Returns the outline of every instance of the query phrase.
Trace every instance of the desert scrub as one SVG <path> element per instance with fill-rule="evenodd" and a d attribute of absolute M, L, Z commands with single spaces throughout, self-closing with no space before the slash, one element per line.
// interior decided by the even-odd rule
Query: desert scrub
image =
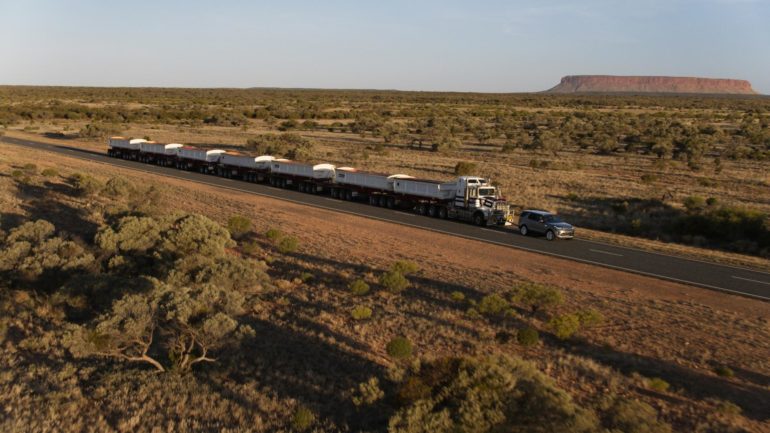
<path fill-rule="evenodd" d="M 531 327 L 527 327 L 518 331 L 516 336 L 517 342 L 521 345 L 526 347 L 536 345 L 539 341 L 539 334 L 537 330 Z"/>
<path fill-rule="evenodd" d="M 395 360 L 399 360 L 407 358 L 411 356 L 413 352 L 413 347 L 411 341 L 405 337 L 395 337 L 389 341 L 389 342 L 386 346 L 386 351 L 390 357 Z"/>
<path fill-rule="evenodd" d="M 548 323 L 555 336 L 561 340 L 565 340 L 573 336 L 580 328 L 580 322 L 579 317 L 575 314 L 564 314 L 562 315 L 553 317 Z"/>
<path fill-rule="evenodd" d="M 294 430 L 302 432 L 308 430 L 312 426 L 315 421 L 315 414 L 308 408 L 304 406 L 298 407 L 293 416 L 291 424 Z"/>
<path fill-rule="evenodd" d="M 612 431 L 620 431 L 628 433 L 647 433 L 651 432 L 660 433 L 667 433 L 671 432 L 671 427 L 663 421 L 658 421 L 658 414 L 655 409 L 643 402 L 624 398 L 619 399 L 611 406 L 606 415 L 608 427 L 612 428 Z"/>
<path fill-rule="evenodd" d="M 281 239 L 278 244 L 278 251 L 284 254 L 289 254 L 298 250 L 299 244 L 298 240 L 293 236 L 286 236 Z"/>
<path fill-rule="evenodd" d="M 405 260 L 399 260 L 392 264 L 390 270 L 401 273 L 403 275 L 410 275 L 419 271 L 419 266 L 413 262 Z"/>
<path fill-rule="evenodd" d="M 54 177 L 58 175 L 58 171 L 54 168 L 47 168 L 43 170 L 42 169 L 41 175 L 45 177 Z"/>
<path fill-rule="evenodd" d="M 502 315 L 504 313 L 509 309 L 510 305 L 508 301 L 498 294 L 490 294 L 482 298 L 477 305 L 478 312 L 485 315 L 494 316 Z"/>
<path fill-rule="evenodd" d="M 589 308 L 590 309 L 581 310 L 576 313 L 578 317 L 581 326 L 584 327 L 589 328 L 603 323 L 605 319 L 603 315 L 595 309 Z"/>
<path fill-rule="evenodd" d="M 563 302 L 563 296 L 560 289 L 552 286 L 536 283 L 524 282 L 526 283 L 520 283 L 513 287 L 511 297 L 512 301 L 521 303 L 529 307 L 533 314 L 542 310 L 546 310 L 559 305 Z"/>
<path fill-rule="evenodd" d="M 354 281 L 349 285 L 349 289 L 352 294 L 358 296 L 363 296 L 369 293 L 370 288 L 368 284 L 364 280 L 359 278 Z"/>
<path fill-rule="evenodd" d="M 234 215 L 229 218 L 226 226 L 231 235 L 234 239 L 238 239 L 242 237 L 250 232 L 252 228 L 252 223 L 250 219 L 241 215 Z"/>
<path fill-rule="evenodd" d="M 102 184 L 96 179 L 91 176 L 80 173 L 74 173 L 68 178 L 78 196 L 90 196 L 99 192 L 102 188 Z"/>
<path fill-rule="evenodd" d="M 380 275 L 379 279 L 379 283 L 387 290 L 393 293 L 399 293 L 406 289 L 410 286 L 410 283 L 402 273 L 396 270 L 390 270 Z"/>
<path fill-rule="evenodd" d="M 670 388 L 670 384 L 664 380 L 660 378 L 652 378 L 647 381 L 647 386 L 651 389 L 660 392 L 665 392 Z"/>
<path fill-rule="evenodd" d="M 366 320 L 372 317 L 372 309 L 366 306 L 355 306 L 351 311 L 351 317 L 355 320 Z"/>
<path fill-rule="evenodd" d="M 734 377 L 734 372 L 730 367 L 724 366 L 719 366 L 714 369 L 714 371 L 718 376 L 723 377 L 731 378 Z"/>
<path fill-rule="evenodd" d="M 282 237 L 282 233 L 279 229 L 271 228 L 266 231 L 265 236 L 268 240 L 274 241 Z"/>
<path fill-rule="evenodd" d="M 130 182 L 126 180 L 121 177 L 112 177 L 107 181 L 102 189 L 102 193 L 112 198 L 126 198 L 131 194 L 134 189 L 134 185 Z"/>
<path fill-rule="evenodd" d="M 384 391 L 381 389 L 379 379 L 376 377 L 371 377 L 368 381 L 360 383 L 357 388 L 351 390 L 351 400 L 355 406 L 359 406 L 370 405 L 382 399 L 385 395 Z"/>
<path fill-rule="evenodd" d="M 465 295 L 463 292 L 457 291 L 453 291 L 450 295 L 451 299 L 456 302 L 461 302 L 465 301 Z"/>

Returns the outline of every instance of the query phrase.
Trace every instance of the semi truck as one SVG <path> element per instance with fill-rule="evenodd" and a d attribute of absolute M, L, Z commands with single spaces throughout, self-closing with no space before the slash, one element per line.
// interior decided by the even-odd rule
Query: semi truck
<path fill-rule="evenodd" d="M 395 209 L 410 210 L 422 215 L 468 222 L 481 226 L 511 224 L 513 217 L 511 208 L 499 191 L 488 179 L 476 176 L 461 176 L 450 182 L 416 178 L 405 174 L 391 174 L 363 171 L 348 166 L 338 167 L 332 164 L 291 161 L 267 155 L 257 156 L 215 149 L 203 149 L 176 143 L 161 144 L 140 139 L 129 139 L 122 137 L 112 137 L 108 143 L 108 154 L 112 156 L 169 166 L 253 182 L 264 182 L 277 187 L 295 189 L 301 192 L 330 195 L 334 198 L 367 202 L 371 205 Z"/>

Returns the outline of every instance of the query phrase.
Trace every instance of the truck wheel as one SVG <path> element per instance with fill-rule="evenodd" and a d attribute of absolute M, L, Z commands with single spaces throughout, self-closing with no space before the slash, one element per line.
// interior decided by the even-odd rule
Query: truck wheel
<path fill-rule="evenodd" d="M 528 232 L 528 229 L 526 225 L 523 225 L 519 227 L 519 231 L 522 236 L 527 236 Z"/>
<path fill-rule="evenodd" d="M 420 215 L 424 215 L 423 216 L 427 214 L 427 206 L 423 204 L 421 204 L 417 206 L 417 211 Z"/>
<path fill-rule="evenodd" d="M 483 214 L 480 212 L 478 212 L 474 214 L 473 219 L 473 223 L 478 226 L 482 226 L 485 225 L 484 218 Z"/>
<path fill-rule="evenodd" d="M 546 238 L 548 241 L 552 241 L 555 239 L 555 235 L 553 231 L 552 230 L 548 230 L 546 233 Z"/>

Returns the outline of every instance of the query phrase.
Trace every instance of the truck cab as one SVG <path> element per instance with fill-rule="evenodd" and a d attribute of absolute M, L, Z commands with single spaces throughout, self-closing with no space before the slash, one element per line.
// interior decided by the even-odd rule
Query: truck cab
<path fill-rule="evenodd" d="M 510 224 L 512 217 L 510 211 L 510 207 L 499 193 L 498 189 L 490 183 L 487 179 L 473 176 L 461 176 L 457 179 L 455 198 L 449 210 L 450 216 L 456 218 L 472 222 L 478 225 L 486 225 L 495 224 L 499 225 Z"/>

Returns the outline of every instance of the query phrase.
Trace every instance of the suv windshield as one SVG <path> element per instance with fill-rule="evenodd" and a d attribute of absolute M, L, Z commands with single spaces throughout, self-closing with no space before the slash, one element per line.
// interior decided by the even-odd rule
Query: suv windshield
<path fill-rule="evenodd" d="M 487 187 L 489 188 L 479 188 L 479 196 L 494 196 L 495 194 L 495 188 L 491 187 Z"/>
<path fill-rule="evenodd" d="M 562 219 L 557 216 L 548 214 L 550 215 L 544 215 L 544 221 L 550 223 L 556 223 L 563 222 Z"/>

